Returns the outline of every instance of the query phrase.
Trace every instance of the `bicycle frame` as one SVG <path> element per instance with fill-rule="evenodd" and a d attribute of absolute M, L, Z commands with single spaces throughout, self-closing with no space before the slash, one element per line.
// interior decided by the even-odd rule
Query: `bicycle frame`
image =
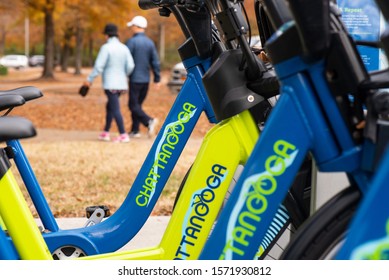
<path fill-rule="evenodd" d="M 388 216 L 389 210 L 387 199 L 389 196 L 389 191 L 387 187 L 389 180 L 389 175 L 387 171 L 389 164 L 389 151 L 386 150 L 385 155 L 381 161 L 369 188 L 357 210 L 348 231 L 345 242 L 336 256 L 336 259 L 368 259 L 375 260 L 388 259 L 389 237 L 389 220 Z"/>
<path fill-rule="evenodd" d="M 160 246 L 153 248 L 139 249 L 134 251 L 92 256 L 85 259 L 105 259 L 109 258 L 118 259 L 197 259 L 213 225 L 238 165 L 245 163 L 259 135 L 259 128 L 249 112 L 245 111 L 233 117 L 218 124 L 207 133 L 176 206 Z M 183 119 L 185 123 L 190 121 L 190 115 L 186 114 Z M 177 225 L 181 226 L 181 230 L 177 230 Z"/>
<path fill-rule="evenodd" d="M 337 106 L 323 74 L 325 68 L 324 61 L 308 64 L 301 57 L 297 56 L 274 65 L 282 85 L 280 97 L 268 120 L 263 132 L 252 153 L 212 233 L 204 247 L 199 259 L 253 259 L 258 248 L 277 209 L 283 200 L 301 164 L 307 153 L 311 152 L 320 171 L 327 172 L 346 172 L 364 191 L 367 187 L 370 174 L 361 169 L 361 146 L 355 144 Z M 289 22 L 274 35 L 272 40 L 276 40 L 295 25 Z"/>
<path fill-rule="evenodd" d="M 197 258 L 215 219 L 231 180 L 233 173 L 238 165 L 244 163 L 258 135 L 257 128 L 248 111 L 228 119 L 213 130 L 201 150 L 198 166 L 194 168 L 188 180 L 192 180 L 189 186 L 198 186 L 207 182 L 209 189 L 192 189 L 184 193 L 180 198 L 178 208 L 190 209 L 184 214 L 178 214 L 172 218 L 172 224 L 167 231 L 159 248 L 153 248 L 125 253 L 113 254 L 114 258 L 133 259 L 184 258 Z M 186 144 L 185 129 L 193 129 L 192 118 L 194 123 L 198 118 L 198 109 L 207 111 L 203 103 L 197 105 L 198 99 L 181 101 L 179 94 L 173 109 L 177 107 L 177 101 L 179 110 L 170 113 L 140 172 L 142 184 L 137 185 L 139 175 L 135 181 L 134 185 L 123 204 L 113 216 L 102 223 L 89 228 L 61 231 L 44 234 L 45 240 L 52 249 L 59 248 L 58 239 L 65 246 L 71 246 L 79 248 L 89 255 L 115 250 L 121 247 L 123 238 L 121 234 L 125 232 L 125 238 L 131 239 L 144 223 L 163 187 L 158 188 L 157 182 L 165 183 L 164 178 L 158 171 L 168 169 L 168 160 L 177 160 L 178 156 L 173 155 L 173 151 L 180 146 L 181 137 L 185 138 L 182 145 Z M 130 228 L 127 212 L 129 208 L 137 213 L 135 221 L 141 226 Z M 218 182 L 221 178 L 215 179 L 216 175 L 226 177 L 221 183 L 220 191 L 213 191 L 210 180 L 214 179 Z M 201 206 L 187 205 L 187 201 L 197 200 L 200 192 L 209 194 L 212 198 L 205 198 L 200 195 L 203 200 L 196 204 Z M 201 226 L 192 222 L 202 220 L 203 211 L 208 213 L 209 209 L 209 219 Z M 216 194 L 215 205 L 211 212 L 205 202 L 211 202 Z M 175 231 L 176 224 L 184 225 L 185 234 Z M 193 225 L 203 228 L 201 234 L 196 237 L 197 229 L 193 229 Z M 139 212 L 136 207 L 150 207 L 148 211 Z M 186 235 L 196 239 L 195 243 L 186 240 Z M 197 79 L 202 76 L 201 71 L 194 71 Z M 218 159 L 210 167 L 203 162 L 211 163 L 214 158 Z M 104 243 L 109 237 L 110 247 L 104 247 Z M 224 147 L 219 144 L 227 141 L 226 139 L 231 139 Z M 185 228 L 188 222 L 192 223 L 192 227 Z M 96 258 L 101 259 L 110 256 L 96 256 Z M 174 246 L 170 245 L 175 241 L 180 241 Z M 194 213 L 200 216 L 186 216 Z M 231 154 L 226 154 L 225 150 L 229 150 Z M 219 163 L 219 159 L 227 161 Z M 188 229 L 193 232 L 188 235 Z M 210 137 L 216 138 L 211 142 Z M 201 66 L 208 65 L 201 62 Z M 210 170 L 214 173 L 209 175 Z M 186 83 L 182 89 L 185 90 Z M 201 181 L 196 181 L 199 177 Z M 186 249 L 182 247 L 188 245 Z M 241 119 L 245 121 L 236 121 Z"/>
<path fill-rule="evenodd" d="M 387 199 L 389 196 L 389 190 L 387 186 L 389 179 L 388 167 L 389 165 L 389 151 L 387 147 L 387 142 L 385 151 L 372 179 L 371 184 L 361 203 L 357 209 L 350 226 L 344 243 L 336 256 L 337 259 L 369 259 L 373 260 L 388 259 L 389 237 L 389 220 L 388 216 L 389 210 Z M 387 1 L 375 0 L 376 3 L 385 17 L 387 25 L 389 17 L 389 6 Z M 388 29 L 387 27 L 381 38 L 381 42 L 387 56 L 389 52 L 388 43 Z"/>
<path fill-rule="evenodd" d="M 185 131 L 180 139 L 180 145 L 174 145 L 174 158 L 177 159 L 182 151 L 201 113 L 204 111 L 206 114 L 210 123 L 215 123 L 214 114 L 208 100 L 201 83 L 202 72 L 209 67 L 209 61 L 205 60 L 200 60 L 195 57 L 184 62 L 188 73 L 188 77 L 182 88 L 181 93 L 177 98 L 164 125 L 159 133 L 149 154 L 139 176 L 144 176 L 143 180 L 137 180 L 134 184 L 142 182 L 147 177 L 147 173 L 152 167 L 155 160 L 151 155 L 155 156 L 158 146 L 155 144 L 163 140 L 162 137 L 166 137 L 166 129 L 175 122 L 179 124 L 183 123 L 176 118 L 180 112 L 194 114 L 191 117 L 191 125 L 185 127 Z M 51 232 L 55 232 L 59 231 L 58 225 L 45 198 L 38 181 L 19 141 L 17 140 L 6 141 L 8 146 L 12 147 L 14 154 L 14 160 L 25 185 L 34 204 L 44 227 Z M 177 161 L 171 160 L 169 163 L 170 169 L 163 173 L 163 178 L 158 181 L 165 183 L 173 168 Z M 188 108 L 184 108 L 186 101 L 188 101 Z"/>
<path fill-rule="evenodd" d="M 43 226 L 52 232 L 43 234 L 51 252 L 64 246 L 73 246 L 88 255 L 115 251 L 125 245 L 141 228 L 150 214 L 181 153 L 202 112 L 206 114 L 210 123 L 217 123 L 216 118 L 202 84 L 202 76 L 211 64 L 211 56 L 210 45 L 212 40 L 211 36 L 204 38 L 204 32 L 197 32 L 201 25 L 204 29 L 211 28 L 211 21 L 208 13 L 198 13 L 196 19 L 188 18 L 184 8 L 174 7 L 165 8 L 174 14 L 187 40 L 180 48 L 180 54 L 187 72 L 187 78 L 171 109 L 130 190 L 121 206 L 112 216 L 95 226 L 69 230 L 60 230 L 46 201 L 30 166 L 18 141 L 9 141 L 14 151 L 16 164 L 22 173 L 22 177 L 40 216 Z M 129 214 L 135 212 L 137 216 Z"/>
<path fill-rule="evenodd" d="M 216 122 L 210 104 L 203 88 L 201 78 L 210 65 L 210 60 L 193 57 L 183 61 L 188 73 L 187 79 L 149 153 L 131 189 L 121 207 L 110 217 L 101 223 L 91 227 L 68 230 L 60 230 L 52 216 L 49 208 L 44 205 L 42 214 L 45 218 L 45 225 L 55 231 L 43 234 L 51 252 L 63 246 L 70 246 L 81 249 L 86 255 L 92 255 L 115 251 L 124 245 L 138 232 L 145 222 L 162 190 L 201 113 L 205 112 L 211 122 Z M 247 158 L 249 145 L 251 150 L 253 145 L 258 136 L 258 130 L 248 111 L 237 117 L 232 118 L 228 125 L 224 125 L 217 129 L 208 139 L 216 139 L 206 141 L 204 152 L 207 156 L 203 156 L 207 162 L 212 162 L 210 155 L 219 162 L 221 169 L 228 168 L 228 174 L 222 183 L 229 187 L 230 181 L 238 163 L 244 162 L 243 157 Z M 209 176 L 209 169 L 204 171 L 203 163 L 201 168 L 192 169 L 194 186 L 199 186 L 198 179 L 208 180 Z M 16 163 L 21 162 L 30 169 L 26 163 L 24 153 L 17 141 L 8 142 L 16 152 Z M 239 151 L 230 163 L 223 147 L 229 150 Z M 177 226 L 177 220 L 180 226 L 185 224 L 185 217 L 172 218 L 172 228 Z M 25 182 L 33 181 L 35 186 L 39 186 L 35 177 L 30 172 L 26 172 Z M 199 240 L 204 243 L 213 222 L 208 222 L 204 234 Z M 169 244 L 174 240 L 182 240 L 170 235 L 176 231 L 169 229 L 166 239 Z M 182 202 L 176 207 L 193 210 L 192 205 L 187 205 Z M 197 252 L 187 255 L 197 257 L 202 246 L 195 245 Z M 216 205 L 221 205 L 222 198 L 221 193 L 227 191 L 223 186 Z M 41 198 L 40 188 L 34 188 L 38 191 L 30 196 Z M 209 219 L 214 219 L 219 208 L 213 209 Z M 182 196 L 190 197 L 198 194 L 185 191 Z M 236 135 L 232 135 L 231 127 L 237 130 Z M 171 252 L 165 256 L 169 258 L 174 257 Z M 154 253 L 145 253 L 146 259 Z M 246 124 L 235 119 L 245 119 Z M 227 142 L 226 147 L 219 143 Z M 136 216 L 130 216 L 129 213 L 136 213 Z M 249 133 L 244 131 L 250 126 Z M 239 145 L 243 145 L 243 151 Z M 231 141 L 226 142 L 230 137 Z M 243 127 L 239 131 L 239 126 Z M 194 191 L 199 191 L 195 187 Z"/>
<path fill-rule="evenodd" d="M 238 165 L 245 163 L 255 144 L 259 135 L 258 127 L 248 111 L 245 111 L 233 117 L 218 124 L 208 132 L 202 144 L 188 177 L 160 244 L 155 247 L 91 256 L 83 258 L 89 260 L 102 260 L 113 259 L 117 260 L 174 259 L 197 259 L 209 234 L 219 212 Z"/>
<path fill-rule="evenodd" d="M 201 78 L 211 62 L 207 59 L 200 60 L 196 56 L 183 61 L 188 73 L 187 78 L 153 145 L 148 154 L 132 187 L 120 208 L 110 217 L 101 223 L 91 227 L 67 230 L 60 230 L 45 200 L 38 183 L 28 163 L 21 146 L 18 141 L 8 141 L 15 153 L 15 161 L 29 190 L 31 197 L 37 198 L 38 203 L 42 202 L 44 211 L 39 213 L 43 217 L 44 225 L 53 232 L 43 234 L 51 252 L 63 246 L 70 245 L 81 249 L 88 255 L 115 251 L 125 245 L 140 229 L 148 218 L 182 151 L 202 112 L 205 112 L 210 122 L 215 123 L 213 112 L 202 85 Z M 136 215 L 129 214 L 136 213 Z"/>
<path fill-rule="evenodd" d="M 91 256 L 82 259 L 184 259 L 197 259 L 213 225 L 238 166 L 245 163 L 255 144 L 259 135 L 259 129 L 254 119 L 247 110 L 237 115 L 219 123 L 207 133 L 178 201 L 160 245 L 156 247 L 142 249 L 126 252 L 120 252 Z M 187 123 L 190 119 L 189 113 L 185 119 Z M 177 225 L 180 225 L 181 230 L 177 230 Z"/>
<path fill-rule="evenodd" d="M 159 247 L 141 249 L 123 253 L 114 254 L 113 259 L 196 259 L 200 253 L 219 211 L 238 165 L 245 163 L 259 135 L 259 129 L 254 119 L 247 110 L 233 117 L 218 124 L 207 133 L 176 206 L 166 231 Z M 181 121 L 180 125 L 173 126 L 169 129 L 179 135 L 183 135 L 186 124 L 192 121 L 193 114 L 180 112 L 177 116 Z M 64 234 L 63 238 L 73 246 L 74 242 L 80 236 L 72 236 L 76 230 L 65 230 L 57 233 Z M 90 256 L 89 259 L 105 259 L 109 256 L 102 255 Z M 43 234 L 46 242 L 56 233 Z M 90 244 L 83 240 L 83 249 Z M 10 204 L 9 207 L 14 208 L 17 204 Z M 168 125 L 162 130 L 169 131 Z M 177 230 L 178 224 L 182 230 Z M 185 107 L 186 102 L 180 106 Z"/>
<path fill-rule="evenodd" d="M 81 249 L 88 255 L 100 254 L 106 252 L 110 252 L 120 248 L 137 233 L 148 217 L 174 165 L 168 163 L 175 163 L 193 128 L 201 112 L 205 111 L 210 116 L 212 112 L 202 86 L 201 79 L 205 69 L 209 67 L 209 60 L 201 60 L 196 57 L 183 61 L 188 71 L 188 77 L 151 150 L 125 201 L 115 214 L 101 223 L 94 226 L 80 229 L 64 230 L 44 234 L 45 240 L 52 251 L 63 246 L 73 246 Z M 236 169 L 238 165 L 245 162 L 258 137 L 259 130 L 249 111 L 245 111 L 217 125 L 206 138 L 186 183 L 161 244 L 158 248 L 147 248 L 123 254 L 121 258 L 128 259 L 156 259 L 185 258 L 192 259 L 197 258 L 213 224 Z M 135 217 L 129 216 L 132 212 L 137 213 Z M 183 227 L 181 231 L 177 231 L 177 227 Z M 195 240 L 187 241 L 188 236 Z M 177 243 L 172 246 L 173 239 Z M 100 259 L 105 256 L 95 256 Z M 201 226 L 197 222 L 204 222 Z M 207 185 L 204 190 L 204 181 Z M 198 201 L 199 195 L 202 200 Z"/>
<path fill-rule="evenodd" d="M 4 222 L 11 235 L 13 243 L 17 249 L 21 258 L 26 259 L 52 259 L 50 252 L 47 247 L 47 246 L 41 237 L 41 233 L 36 225 L 22 194 L 11 172 L 6 172 L 0 181 L 1 194 L 0 195 L 3 199 L 0 200 L 1 207 L 0 208 Z M 13 208 L 11 212 L 7 206 L 18 204 L 18 209 Z M 30 222 L 27 224 L 18 222 L 25 219 Z M 7 253 L 10 258 L 14 257 L 13 253 Z M 12 248 L 9 246 L 5 246 L 6 250 Z"/>
<path fill-rule="evenodd" d="M 21 191 L 10 169 L 11 165 L 10 165 L 3 149 L 0 149 L 0 170 L 0 211 L 3 224 L 1 228 L 6 227 L 14 245 L 16 248 L 18 253 L 17 255 L 10 243 L 6 241 L 5 233 L 1 229 L 0 240 L 0 254 L 3 259 L 15 259 L 19 256 L 24 259 L 28 260 L 29 259 L 53 259 L 48 248 L 42 237 Z M 14 207 L 16 205 L 19 207 Z"/>

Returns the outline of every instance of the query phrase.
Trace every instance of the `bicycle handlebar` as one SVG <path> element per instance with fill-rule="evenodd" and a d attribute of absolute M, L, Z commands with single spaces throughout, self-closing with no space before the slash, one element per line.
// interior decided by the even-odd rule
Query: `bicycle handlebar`
<path fill-rule="evenodd" d="M 138 5 L 141 9 L 146 10 L 152 9 L 165 6 L 172 6 L 176 4 L 177 4 L 178 1 L 176 0 L 139 0 L 138 3 Z"/>
<path fill-rule="evenodd" d="M 329 0 L 288 0 L 290 9 L 295 20 L 299 34 L 304 50 L 305 55 L 310 59 L 315 59 L 322 56 L 323 52 L 328 48 L 330 32 L 329 15 Z"/>
<path fill-rule="evenodd" d="M 204 6 L 204 0 L 138 0 L 138 6 L 143 10 L 158 8 L 160 9 L 160 15 L 163 10 L 169 11 L 168 16 L 171 12 L 175 16 L 178 23 L 187 39 L 191 37 L 195 47 L 198 56 L 202 58 L 210 56 L 211 44 L 211 22 L 209 13 Z"/>
<path fill-rule="evenodd" d="M 198 12 L 204 4 L 203 0 L 138 0 L 138 4 L 141 9 L 146 10 L 152 9 L 160 7 L 165 7 L 180 6 L 185 7 L 188 11 Z"/>
<path fill-rule="evenodd" d="M 186 38 L 190 36 L 187 26 L 186 26 L 184 21 L 177 8 L 176 5 L 178 2 L 178 0 L 138 0 L 138 5 L 141 9 L 146 10 L 165 7 L 167 8 L 175 15 L 178 22 Z"/>
<path fill-rule="evenodd" d="M 155 1 L 151 0 L 139 0 L 138 2 L 138 6 L 142 9 L 145 10 L 154 9 L 152 8 L 156 8 L 159 6 L 157 5 L 156 5 Z"/>

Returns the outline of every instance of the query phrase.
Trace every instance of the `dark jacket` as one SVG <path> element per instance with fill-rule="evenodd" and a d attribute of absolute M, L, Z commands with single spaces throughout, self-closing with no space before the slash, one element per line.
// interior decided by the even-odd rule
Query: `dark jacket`
<path fill-rule="evenodd" d="M 160 81 L 160 64 L 156 48 L 154 42 L 143 33 L 136 33 L 133 37 L 127 40 L 126 44 L 130 51 L 135 63 L 135 67 L 134 70 L 130 76 L 130 83 L 150 83 L 150 68 L 153 72 L 154 80 L 156 83 Z"/>

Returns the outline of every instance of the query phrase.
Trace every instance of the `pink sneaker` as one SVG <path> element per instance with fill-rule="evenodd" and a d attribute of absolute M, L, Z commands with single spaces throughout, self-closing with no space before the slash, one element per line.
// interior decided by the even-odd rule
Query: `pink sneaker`
<path fill-rule="evenodd" d="M 127 143 L 131 140 L 130 139 L 127 133 L 123 133 L 125 134 L 121 134 L 112 141 L 115 143 Z"/>
<path fill-rule="evenodd" d="M 99 140 L 104 141 L 110 141 L 110 137 L 109 132 L 107 132 L 105 131 L 101 133 L 98 137 Z"/>

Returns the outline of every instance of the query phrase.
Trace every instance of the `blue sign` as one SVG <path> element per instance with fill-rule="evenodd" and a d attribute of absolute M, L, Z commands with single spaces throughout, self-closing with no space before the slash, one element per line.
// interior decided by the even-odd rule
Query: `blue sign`
<path fill-rule="evenodd" d="M 366 41 L 378 41 L 383 27 L 381 14 L 374 0 L 338 0 L 337 4 L 341 11 L 342 19 L 348 30 L 355 40 Z M 380 62 L 385 60 L 381 58 L 383 54 L 379 49 L 363 46 L 358 46 L 358 49 L 366 66 L 369 71 L 381 69 L 383 66 Z"/>

